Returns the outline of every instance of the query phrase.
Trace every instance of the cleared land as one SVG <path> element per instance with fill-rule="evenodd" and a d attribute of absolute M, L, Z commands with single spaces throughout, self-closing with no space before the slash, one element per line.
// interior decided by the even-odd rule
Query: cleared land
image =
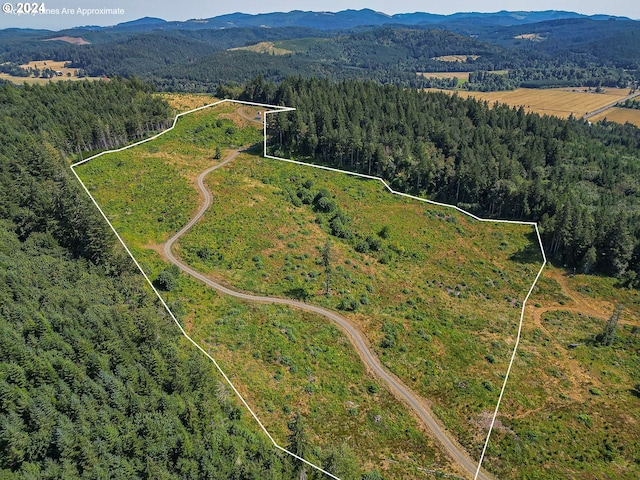
<path fill-rule="evenodd" d="M 640 392 L 635 387 L 640 377 L 640 334 L 633 328 L 640 326 L 640 291 L 621 288 L 615 279 L 584 275 L 569 276 L 563 271 L 549 267 L 545 271 L 529 303 L 521 344 L 499 417 L 501 425 L 490 445 L 488 464 L 515 465 L 511 478 L 580 479 L 606 478 L 627 479 L 640 479 Z M 625 305 L 615 343 L 609 347 L 599 346 L 596 340 L 616 304 Z"/>
<path fill-rule="evenodd" d="M 443 62 L 456 63 L 463 63 L 468 61 L 470 59 L 475 60 L 481 57 L 478 55 L 447 55 L 445 56 L 434 57 L 431 59 Z"/>
<path fill-rule="evenodd" d="M 595 93 L 585 88 L 521 89 L 511 91 L 489 92 L 472 92 L 461 90 L 455 90 L 456 94 L 462 97 L 473 97 L 485 101 L 491 104 L 498 102 L 518 107 L 522 106 L 528 112 L 557 116 L 563 118 L 568 118 L 571 114 L 575 117 L 581 117 L 588 113 L 625 98 L 629 93 L 628 89 L 607 88 L 603 93 Z M 448 90 L 430 89 L 452 94 L 455 92 Z"/>
<path fill-rule="evenodd" d="M 87 45 L 91 43 L 87 41 L 81 37 L 61 36 L 52 38 L 42 40 L 45 41 L 61 41 L 72 44 L 77 45 Z"/>
<path fill-rule="evenodd" d="M 590 118 L 590 121 L 597 122 L 606 119 L 609 121 L 615 122 L 623 124 L 628 122 L 637 126 L 640 127 L 640 110 L 614 107 Z"/>
<path fill-rule="evenodd" d="M 423 470 L 439 470 L 461 474 L 403 405 L 396 400 L 377 379 L 367 372 L 345 335 L 333 325 L 315 316 L 282 306 L 252 305 L 216 294 L 194 280 L 180 275 L 177 287 L 167 294 L 173 309 L 177 311 L 191 335 L 205 346 L 220 363 L 281 445 L 286 446 L 288 433 L 287 423 L 296 411 L 302 413 L 306 420 L 311 443 L 327 449 L 340 444 L 353 451 L 362 470 L 378 468 L 391 478 L 416 478 Z M 198 205 L 198 195 L 193 183 L 199 172 L 217 162 L 213 157 L 216 144 L 224 150 L 259 140 L 261 132 L 254 128 L 240 129 L 225 117 L 237 115 L 233 107 L 200 112 L 181 119 L 176 129 L 153 142 L 116 154 L 100 157 L 81 167 L 78 171 L 152 278 L 167 266 L 158 253 L 160 244 L 186 223 Z M 252 160 L 257 157 L 242 155 Z"/>
<path fill-rule="evenodd" d="M 523 39 L 535 42 L 541 41 L 546 39 L 538 33 L 533 33 L 531 34 L 523 34 L 515 36 L 514 35 L 514 39 Z"/>
<path fill-rule="evenodd" d="M 429 78 L 441 78 L 445 79 L 458 78 L 461 83 L 469 80 L 469 74 L 472 73 L 468 71 L 462 72 L 420 72 L 417 74 Z M 488 73 L 498 74 L 502 75 L 507 74 L 507 70 L 499 70 L 490 72 Z"/>
<path fill-rule="evenodd" d="M 281 55 L 291 54 L 295 52 L 282 48 L 276 47 L 273 42 L 261 42 L 256 44 L 248 46 L 243 47 L 239 47 L 230 49 L 231 51 L 238 50 L 243 50 L 266 54 Z"/>

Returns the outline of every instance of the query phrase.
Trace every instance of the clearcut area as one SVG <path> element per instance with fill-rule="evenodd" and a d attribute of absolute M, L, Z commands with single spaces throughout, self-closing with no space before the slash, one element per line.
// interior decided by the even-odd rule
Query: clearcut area
<path fill-rule="evenodd" d="M 368 364 L 352 333 L 330 321 L 300 311 L 302 306 L 334 312 L 355 328 L 374 360 L 427 410 L 433 410 L 457 449 L 478 460 L 518 334 L 522 304 L 543 262 L 533 226 L 479 222 L 452 209 L 392 195 L 379 182 L 267 159 L 247 151 L 231 158 L 231 152 L 261 141 L 260 130 L 254 126 L 265 112 L 228 103 L 180 118 L 174 129 L 153 141 L 93 159 L 77 171 L 103 210 L 193 338 L 216 358 L 281 446 L 310 445 L 295 452 L 318 465 L 328 463 L 322 452 L 337 449 L 354 459 L 354 469 L 388 471 L 390 478 L 412 478 L 420 470 L 473 476 L 468 467 L 456 466 L 427 433 L 418 413 L 395 399 L 401 395 Z M 211 282 L 241 294 L 249 303 L 217 294 L 166 264 L 172 252 L 179 261 Z M 162 247 L 200 210 L 203 214 L 168 251 Z M 204 204 L 197 187 L 202 180 L 212 195 L 207 211 L 198 209 Z M 276 298 L 297 307 L 255 305 Z M 308 440 L 292 442 L 303 420 Z"/>

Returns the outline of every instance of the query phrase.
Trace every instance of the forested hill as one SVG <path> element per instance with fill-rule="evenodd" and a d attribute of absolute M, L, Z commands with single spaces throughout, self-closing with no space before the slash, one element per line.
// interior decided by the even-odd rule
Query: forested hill
<path fill-rule="evenodd" d="M 249 23 L 242 27 L 235 26 L 234 18 L 244 25 L 247 16 L 230 16 L 215 28 L 211 22 L 163 22 L 153 19 L 107 29 L 80 28 L 58 32 L 10 30 L 0 30 L 0 71 L 20 77 L 26 74 L 20 66 L 30 61 L 51 59 L 65 62 L 85 76 L 135 76 L 154 83 L 161 90 L 214 92 L 218 83 L 244 83 L 260 73 L 269 81 L 280 81 L 290 75 L 327 78 L 333 80 L 357 78 L 412 87 L 447 86 L 447 82 L 427 81 L 419 72 L 462 71 L 509 71 L 508 75 L 475 76 L 475 82 L 464 82 L 464 88 L 479 90 L 511 89 L 520 86 L 612 86 L 629 87 L 640 83 L 640 22 L 623 19 L 602 21 L 573 15 L 567 18 L 548 12 L 485 15 L 461 14 L 439 23 L 428 21 L 428 14 L 416 15 L 417 23 L 408 22 L 407 16 L 398 16 L 400 24 L 356 23 L 349 27 L 328 27 L 339 15 L 314 14 L 311 24 L 303 20 L 308 17 L 291 13 L 285 26 L 266 28 Z M 83 39 L 80 46 L 55 39 L 63 36 Z"/>
<path fill-rule="evenodd" d="M 170 121 L 169 106 L 151 94 L 150 89 L 138 82 L 116 80 L 109 82 L 73 82 L 21 88 L 0 85 L 0 478 L 127 478 L 160 479 L 197 478 L 290 479 L 299 475 L 300 466 L 272 447 L 217 379 L 210 362 L 182 338 L 121 249 L 115 248 L 115 239 L 70 172 L 64 152 L 113 146 L 132 140 Z M 292 441 L 300 442 L 301 425 L 293 425 Z"/>
<path fill-rule="evenodd" d="M 294 106 L 297 111 L 272 116 L 273 150 L 279 155 L 310 159 L 321 163 L 385 178 L 395 189 L 458 205 L 483 216 L 540 222 L 546 252 L 560 263 L 586 272 L 596 270 L 623 278 L 627 283 L 638 285 L 640 278 L 640 130 L 630 125 L 608 124 L 590 125 L 584 121 L 526 114 L 524 110 L 502 106 L 492 107 L 475 100 L 356 81 L 334 82 L 290 78 L 276 86 L 258 78 L 246 86 L 243 99 Z"/>

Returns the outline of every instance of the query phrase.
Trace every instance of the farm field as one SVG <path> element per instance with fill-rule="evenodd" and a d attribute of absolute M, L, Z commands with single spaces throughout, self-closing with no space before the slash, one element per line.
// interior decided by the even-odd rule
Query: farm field
<path fill-rule="evenodd" d="M 640 110 L 614 107 L 590 118 L 590 121 L 597 122 L 606 119 L 606 120 L 623 124 L 628 122 L 637 126 L 640 127 Z"/>
<path fill-rule="evenodd" d="M 42 60 L 40 61 L 32 61 L 26 64 L 21 65 L 22 69 L 37 68 L 40 70 L 47 69 L 47 68 L 56 71 L 61 71 L 64 75 L 50 78 L 23 77 L 10 75 L 5 73 L 0 73 L 0 79 L 6 80 L 18 84 L 26 83 L 31 84 L 46 84 L 50 81 L 63 81 L 88 80 L 97 80 L 101 77 L 77 77 L 77 69 L 69 68 L 63 66 L 69 62 L 65 61 Z"/>
<path fill-rule="evenodd" d="M 525 111 L 567 118 L 571 115 L 575 117 L 581 117 L 587 113 L 625 98 L 630 93 L 628 89 L 607 88 L 604 93 L 593 93 L 575 88 L 531 89 L 520 88 L 512 91 L 488 92 L 472 92 L 461 90 L 455 90 L 456 94 L 462 97 L 473 97 L 485 101 L 491 104 L 498 102 L 518 107 L 523 106 Z M 451 90 L 430 89 L 452 94 Z"/>
<path fill-rule="evenodd" d="M 413 417 L 375 378 L 368 374 L 345 335 L 331 324 L 309 314 L 283 307 L 247 304 L 218 294 L 185 276 L 178 274 L 175 287 L 166 293 L 166 298 L 191 335 L 204 346 L 221 364 L 280 445 L 288 446 L 289 423 L 297 412 L 303 415 L 309 438 L 308 460 L 315 461 L 322 457 L 317 448 L 325 452 L 338 447 L 342 456 L 356 465 L 355 471 L 379 470 L 393 478 L 415 478 L 420 469 L 461 474 Z M 78 172 L 85 181 L 152 279 L 168 267 L 158 252 L 158 245 L 184 224 L 199 202 L 193 183 L 196 174 L 214 162 L 215 145 L 225 150 L 258 141 L 262 132 L 254 127 L 239 128 L 229 118 L 240 118 L 237 108 L 226 105 L 183 117 L 175 130 L 155 141 L 121 153 L 126 155 L 106 155 L 79 168 Z M 174 98 L 174 104 L 200 102 L 201 95 L 181 100 Z M 343 478 L 360 478 L 355 475 L 347 475 Z M 118 174 L 112 177 L 114 167 Z"/>

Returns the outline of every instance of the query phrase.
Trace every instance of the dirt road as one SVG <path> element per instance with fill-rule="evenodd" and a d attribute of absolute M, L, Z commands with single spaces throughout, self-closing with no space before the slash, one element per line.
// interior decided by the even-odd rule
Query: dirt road
<path fill-rule="evenodd" d="M 395 396 L 408 405 L 433 434 L 436 439 L 440 442 L 451 457 L 466 473 L 469 478 L 473 478 L 476 471 L 477 465 L 460 446 L 450 439 L 444 429 L 435 419 L 421 397 L 416 394 L 397 377 L 391 373 L 381 365 L 377 357 L 371 350 L 365 337 L 351 321 L 335 312 L 302 302 L 289 299 L 254 295 L 236 291 L 226 287 L 188 266 L 172 253 L 172 248 L 176 241 L 194 226 L 205 213 L 212 202 L 212 196 L 204 184 L 204 179 L 207 174 L 231 162 L 241 151 L 235 151 L 223 161 L 207 169 L 200 174 L 197 180 L 197 186 L 205 199 L 195 216 L 177 233 L 164 244 L 163 249 L 164 254 L 169 261 L 177 266 L 184 272 L 211 287 L 223 293 L 246 301 L 287 305 L 320 315 L 330 320 L 345 332 L 353 346 L 369 370 L 386 383 Z M 485 473 L 481 471 L 477 478 L 485 480 L 491 478 Z"/>

